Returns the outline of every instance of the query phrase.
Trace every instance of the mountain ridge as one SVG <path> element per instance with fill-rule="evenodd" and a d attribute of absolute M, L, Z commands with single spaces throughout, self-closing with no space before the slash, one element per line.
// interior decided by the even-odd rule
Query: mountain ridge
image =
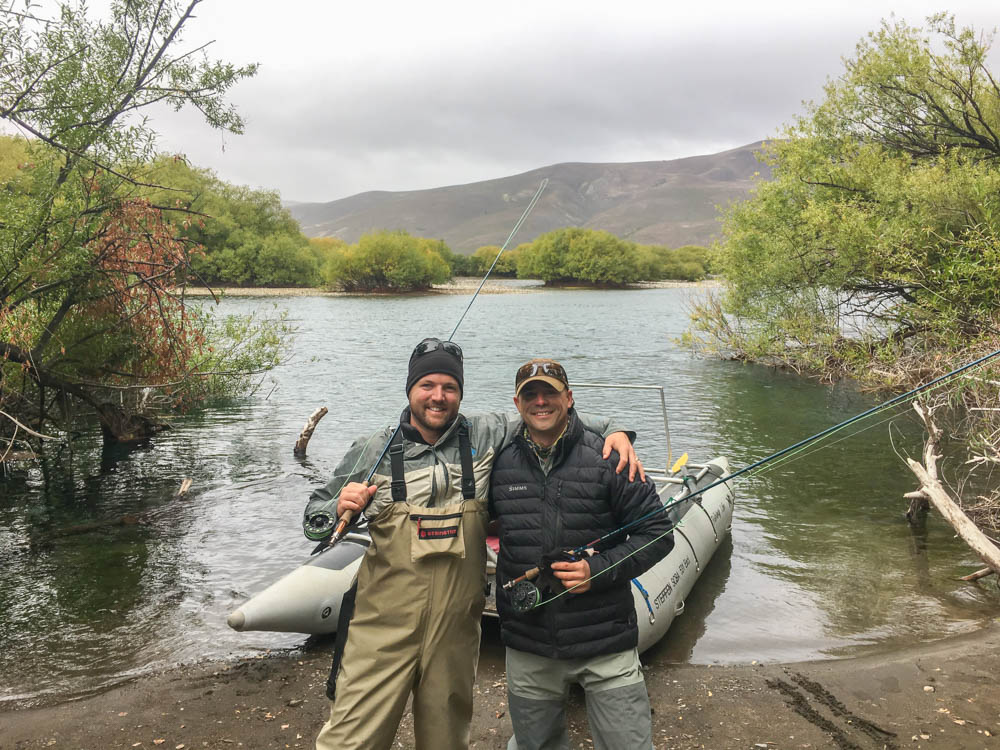
<path fill-rule="evenodd" d="M 603 230 L 640 243 L 675 247 L 688 244 L 709 245 L 719 231 L 717 207 L 747 197 L 757 174 L 766 179 L 770 171 L 752 155 L 763 145 L 758 142 L 717 153 L 664 161 L 609 163 L 568 162 L 546 166 L 511 176 L 465 184 L 410 191 L 368 191 L 329 202 L 288 204 L 289 209 L 308 237 L 334 236 L 353 244 L 366 231 L 403 229 L 414 235 L 444 240 L 455 252 L 470 253 L 484 245 L 499 245 L 504 241 L 544 177 L 549 179 L 548 187 L 518 233 L 518 243 L 527 242 L 548 231 L 569 226 Z"/>

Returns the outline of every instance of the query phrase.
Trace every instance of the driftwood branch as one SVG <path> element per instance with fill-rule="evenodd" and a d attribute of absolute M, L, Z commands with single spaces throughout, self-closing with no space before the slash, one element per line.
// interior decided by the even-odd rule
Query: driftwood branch
<path fill-rule="evenodd" d="M 305 457 L 307 445 L 315 429 L 319 422 L 328 412 L 327 407 L 320 407 L 310 416 L 294 446 L 293 453 L 296 457 Z"/>
<path fill-rule="evenodd" d="M 19 428 L 40 439 L 47 440 L 56 440 L 57 438 L 39 433 L 29 428 L 10 415 L 0 410 L 0 415 L 8 419 L 12 422 Z"/>
<path fill-rule="evenodd" d="M 920 482 L 920 487 L 915 493 L 908 493 L 907 497 L 924 496 L 952 526 L 958 534 L 980 557 L 992 571 L 1000 571 L 1000 549 L 990 541 L 968 517 L 959 505 L 952 499 L 939 480 L 937 469 L 937 460 L 942 456 L 937 452 L 942 432 L 933 421 L 932 410 L 923 407 L 919 402 L 913 402 L 914 409 L 923 421 L 928 433 L 923 455 L 923 464 L 912 459 L 907 459 L 907 463 Z"/>
<path fill-rule="evenodd" d="M 969 582 L 973 582 L 993 574 L 996 572 L 991 568 L 987 567 L 968 575 L 962 577 L 958 580 Z"/>

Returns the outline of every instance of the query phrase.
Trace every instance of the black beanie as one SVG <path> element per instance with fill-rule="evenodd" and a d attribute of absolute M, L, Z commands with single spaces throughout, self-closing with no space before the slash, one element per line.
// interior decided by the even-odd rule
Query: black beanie
<path fill-rule="evenodd" d="M 461 358 L 439 346 L 435 349 L 419 355 L 416 350 L 411 355 L 409 362 L 406 384 L 406 391 L 407 397 L 411 389 L 420 379 L 429 374 L 440 373 L 454 377 L 458 384 L 461 397 L 464 392 L 464 378 L 463 363 Z"/>

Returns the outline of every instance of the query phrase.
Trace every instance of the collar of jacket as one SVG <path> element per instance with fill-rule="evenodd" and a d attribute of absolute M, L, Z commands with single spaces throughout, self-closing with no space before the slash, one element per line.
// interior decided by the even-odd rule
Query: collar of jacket
<path fill-rule="evenodd" d="M 401 431 L 404 439 L 414 444 L 433 447 L 438 446 L 446 442 L 457 429 L 459 423 L 462 418 L 461 413 L 449 424 L 437 441 L 433 444 L 428 443 L 414 426 L 410 423 L 411 411 L 408 405 L 401 414 L 400 419 Z"/>
<path fill-rule="evenodd" d="M 568 411 L 569 418 L 565 431 L 555 445 L 555 450 L 552 456 L 552 468 L 561 463 L 566 454 L 579 439 L 584 429 L 582 424 L 576 414 L 575 407 L 571 407 Z M 536 456 L 534 451 L 524 436 L 526 425 L 522 418 L 518 428 L 515 439 L 529 455 Z"/>

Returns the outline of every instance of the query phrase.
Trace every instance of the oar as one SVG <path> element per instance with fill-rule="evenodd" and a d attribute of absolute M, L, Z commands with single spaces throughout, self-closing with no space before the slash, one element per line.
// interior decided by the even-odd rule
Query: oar
<path fill-rule="evenodd" d="M 678 471 L 686 465 L 688 461 L 688 454 L 686 451 L 674 464 L 670 469 L 669 473 L 671 476 L 676 475 Z"/>

